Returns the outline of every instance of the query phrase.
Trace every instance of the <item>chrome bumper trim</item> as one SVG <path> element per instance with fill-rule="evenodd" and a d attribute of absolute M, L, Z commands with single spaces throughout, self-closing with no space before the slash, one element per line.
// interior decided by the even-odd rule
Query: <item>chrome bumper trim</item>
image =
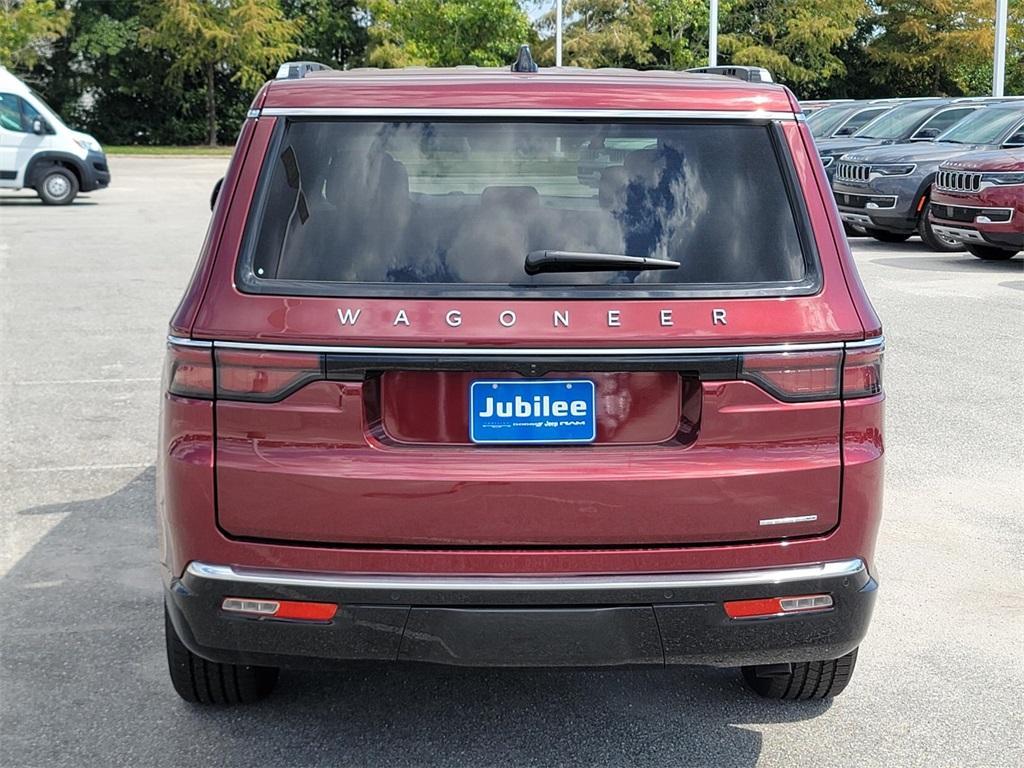
<path fill-rule="evenodd" d="M 867 210 L 890 210 L 895 208 L 898 201 L 898 197 L 894 195 L 862 194 L 852 193 L 839 193 L 846 197 L 853 198 L 865 198 L 869 199 L 873 198 L 877 199 L 880 198 L 889 201 L 889 204 L 883 205 L 873 202 L 866 203 L 864 207 Z"/>
<path fill-rule="evenodd" d="M 841 219 L 845 222 L 862 226 L 872 227 L 873 223 L 870 217 L 864 214 L 850 213 L 844 211 L 840 213 Z"/>
<path fill-rule="evenodd" d="M 954 227 L 932 223 L 932 228 L 935 233 L 941 236 L 964 242 L 969 242 L 986 243 L 985 239 L 977 230 L 961 227 Z"/>
<path fill-rule="evenodd" d="M 255 585 L 263 584 L 279 586 L 347 589 L 428 591 L 432 592 L 497 591 L 523 592 L 656 589 L 675 589 L 761 585 L 768 586 L 831 577 L 851 576 L 867 568 L 862 558 L 788 567 L 738 571 L 642 575 L 540 577 L 516 576 L 367 575 L 346 573 L 322 573 L 251 569 L 192 561 L 185 572 L 197 578 Z"/>

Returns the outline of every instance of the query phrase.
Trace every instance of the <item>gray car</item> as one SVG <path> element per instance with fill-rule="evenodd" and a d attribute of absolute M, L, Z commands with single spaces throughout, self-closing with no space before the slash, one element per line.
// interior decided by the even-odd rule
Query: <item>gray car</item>
<path fill-rule="evenodd" d="M 985 102 L 977 99 L 956 99 L 936 98 L 932 99 L 917 99 L 904 102 L 880 115 L 851 136 L 838 137 L 816 141 L 816 145 L 830 181 L 833 177 L 835 160 L 846 153 L 871 147 L 915 141 L 933 141 L 941 134 L 975 111 L 985 106 Z"/>
<path fill-rule="evenodd" d="M 847 153 L 836 161 L 832 189 L 844 223 L 863 227 L 869 235 L 885 242 L 902 242 L 917 232 L 926 244 L 938 251 L 962 250 L 962 244 L 940 236 L 933 231 L 925 214 L 931 186 L 939 165 L 950 158 L 975 149 L 996 149 L 1001 147 L 1024 146 L 1024 100 L 989 104 L 965 118 L 933 142 L 903 144 L 870 148 Z"/>

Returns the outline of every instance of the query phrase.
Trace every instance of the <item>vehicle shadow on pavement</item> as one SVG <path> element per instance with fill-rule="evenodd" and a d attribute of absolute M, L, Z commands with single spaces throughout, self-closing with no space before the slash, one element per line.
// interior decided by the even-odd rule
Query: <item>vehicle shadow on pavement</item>
<path fill-rule="evenodd" d="M 163 648 L 161 594 L 154 519 L 154 471 L 150 467 L 109 497 L 27 509 L 22 515 L 63 515 L 63 519 L 0 580 L 2 765 L 67 765 L 200 766 L 339 765 L 510 765 L 753 766 L 763 749 L 757 725 L 800 721 L 822 715 L 830 705 L 821 702 L 789 704 L 759 700 L 744 690 L 736 671 L 707 668 L 650 668 L 623 670 L 535 670 L 469 669 L 415 665 L 353 664 L 343 672 L 283 672 L 277 693 L 258 705 L 240 709 L 196 708 L 177 699 L 167 678 Z"/>

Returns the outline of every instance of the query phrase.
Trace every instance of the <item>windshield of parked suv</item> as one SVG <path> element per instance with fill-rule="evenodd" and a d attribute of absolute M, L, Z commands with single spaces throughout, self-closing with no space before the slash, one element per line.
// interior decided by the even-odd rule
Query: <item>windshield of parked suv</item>
<path fill-rule="evenodd" d="M 884 140 L 898 139 L 909 135 L 918 128 L 925 118 L 938 108 L 935 103 L 926 105 L 916 104 L 909 104 L 897 107 L 883 114 L 854 134 L 854 137 Z"/>
<path fill-rule="evenodd" d="M 998 144 L 1006 133 L 1024 118 L 1024 108 L 987 108 L 981 109 L 970 115 L 940 136 L 938 140 L 948 142 L 970 144 Z"/>
<path fill-rule="evenodd" d="M 816 138 L 829 137 L 840 126 L 849 115 L 856 111 L 859 107 L 848 105 L 838 105 L 824 108 L 813 114 L 808 118 L 808 124 L 812 135 Z"/>
<path fill-rule="evenodd" d="M 303 284 L 304 291 L 340 296 L 347 290 L 337 285 L 471 285 L 487 287 L 577 286 L 656 287 L 795 283 L 809 277 L 789 191 L 770 128 L 766 125 L 689 123 L 397 122 L 292 120 L 265 165 L 263 187 L 250 232 L 249 260 L 241 271 L 248 288 L 273 291 L 272 280 Z M 679 262 L 672 268 L 629 267 L 630 259 L 590 258 L 594 256 L 653 258 Z M 528 272 L 527 256 L 545 269 Z"/>

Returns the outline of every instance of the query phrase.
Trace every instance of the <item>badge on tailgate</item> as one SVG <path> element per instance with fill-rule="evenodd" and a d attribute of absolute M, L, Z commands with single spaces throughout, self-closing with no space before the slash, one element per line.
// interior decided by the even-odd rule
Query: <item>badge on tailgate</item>
<path fill-rule="evenodd" d="M 475 380 L 470 387 L 470 438 L 472 442 L 482 444 L 534 444 L 589 443 L 596 438 L 595 383 L 588 380 Z"/>

